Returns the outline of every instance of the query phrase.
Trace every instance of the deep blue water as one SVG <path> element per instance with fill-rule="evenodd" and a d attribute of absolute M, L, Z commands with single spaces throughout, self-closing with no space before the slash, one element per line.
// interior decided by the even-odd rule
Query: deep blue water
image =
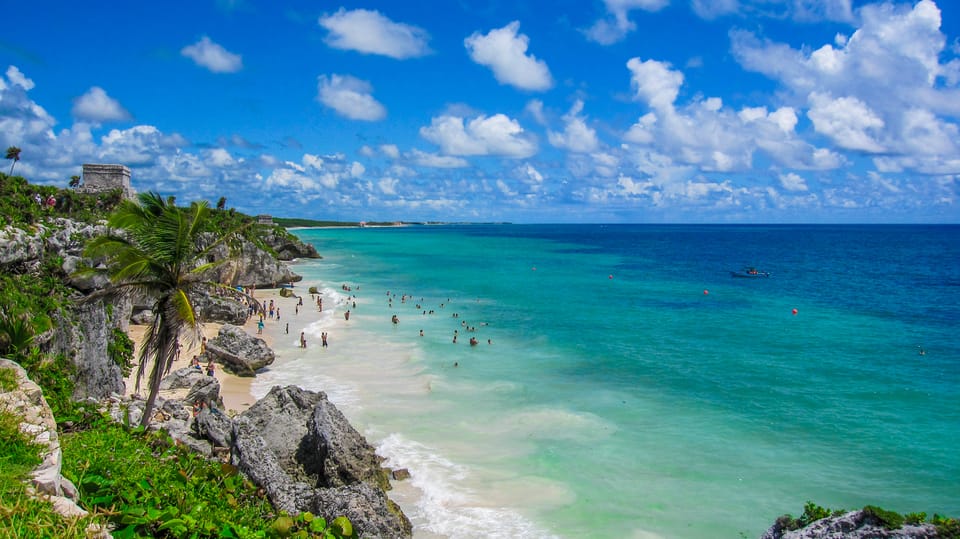
<path fill-rule="evenodd" d="M 401 349 L 396 361 L 415 368 L 409 378 L 398 375 L 393 384 L 415 388 L 427 377 L 429 392 L 369 395 L 345 406 L 392 460 L 430 478 L 414 520 L 423 536 L 473 537 L 472 531 L 509 511 L 516 511 L 527 537 L 755 537 L 783 512 L 799 513 L 807 499 L 833 508 L 876 504 L 896 510 L 960 514 L 960 453 L 955 450 L 960 431 L 960 226 L 465 225 L 364 229 L 313 229 L 297 231 L 325 257 L 296 267 L 306 280 L 335 290 L 341 282 L 360 285 L 351 331 L 362 331 L 384 358 Z M 334 377 L 322 383 L 350 384 L 339 357 L 297 358 Z M 734 279 L 728 272 L 749 266 L 770 272 L 770 278 Z M 473 334 L 482 342 L 475 348 L 464 343 Z M 454 330 L 463 331 L 457 345 L 450 342 Z"/>

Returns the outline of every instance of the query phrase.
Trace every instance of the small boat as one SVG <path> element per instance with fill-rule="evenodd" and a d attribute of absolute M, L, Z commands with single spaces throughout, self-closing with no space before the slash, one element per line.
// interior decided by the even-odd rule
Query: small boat
<path fill-rule="evenodd" d="M 740 271 L 730 271 L 731 277 L 738 278 L 755 278 L 768 277 L 770 276 L 769 272 L 764 271 L 760 271 L 755 268 L 751 267 L 747 267 Z"/>

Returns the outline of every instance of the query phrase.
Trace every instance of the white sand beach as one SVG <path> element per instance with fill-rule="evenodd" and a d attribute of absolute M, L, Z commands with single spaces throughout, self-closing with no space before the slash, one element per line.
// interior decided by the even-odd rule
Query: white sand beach
<path fill-rule="evenodd" d="M 250 334 L 263 339 L 272 349 L 276 341 L 288 336 L 285 332 L 286 324 L 296 316 L 296 324 L 297 332 L 305 325 L 316 320 L 318 314 L 316 305 L 312 304 L 305 287 L 294 292 L 304 297 L 304 306 L 299 309 L 299 315 L 295 315 L 299 299 L 295 297 L 281 297 L 279 288 L 254 290 L 254 297 L 266 305 L 272 300 L 280 309 L 280 320 L 265 317 L 263 334 L 257 334 L 257 316 L 250 317 L 243 327 Z M 252 377 L 243 377 L 231 374 L 217 364 L 216 376 L 221 385 L 220 393 L 227 411 L 237 413 L 244 411 L 257 400 L 251 392 Z M 200 354 L 200 341 L 190 343 L 187 337 L 181 340 L 183 346 L 179 359 L 173 364 L 173 370 L 188 366 L 193 356 Z M 135 358 L 139 356 L 139 352 L 147 326 L 130 324 L 127 333 L 136 345 Z M 204 323 L 200 334 L 210 340 L 215 338 L 223 324 L 219 323 Z M 126 395 L 136 394 L 136 367 L 126 381 Z M 174 392 L 161 392 L 161 397 L 183 397 Z M 146 395 L 146 374 L 139 394 Z M 291 326 L 290 334 L 294 340 L 298 335 Z"/>

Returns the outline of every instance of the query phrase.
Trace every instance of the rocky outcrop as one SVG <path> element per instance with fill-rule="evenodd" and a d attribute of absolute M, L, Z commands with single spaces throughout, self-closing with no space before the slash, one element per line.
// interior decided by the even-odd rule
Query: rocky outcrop
<path fill-rule="evenodd" d="M 270 393 L 234 420 L 232 457 L 235 464 L 258 485 L 264 488 L 275 507 L 293 514 L 308 510 L 330 520 L 341 515 L 347 516 L 362 537 L 405 538 L 412 536 L 412 525 L 399 508 L 387 498 L 382 486 L 389 486 L 385 472 L 380 466 L 373 449 L 328 400 L 325 394 L 304 390 L 294 386 L 282 388 L 278 386 L 271 389 Z"/>
<path fill-rule="evenodd" d="M 54 354 L 61 354 L 70 359 L 75 367 L 75 384 L 73 398 L 77 400 L 86 398 L 103 399 L 114 393 L 123 393 L 126 388 L 121 368 L 110 358 L 108 347 L 113 337 L 114 327 L 124 328 L 129 315 L 129 302 L 122 298 L 118 298 L 111 302 L 99 301 L 75 303 L 67 313 L 51 313 L 54 323 L 53 329 L 38 338 L 38 342 L 44 350 Z"/>
<path fill-rule="evenodd" d="M 235 325 L 242 325 L 247 321 L 248 311 L 247 305 L 233 298 L 204 295 L 197 297 L 194 302 L 194 306 L 199 313 L 202 320 L 206 322 L 216 322 Z"/>
<path fill-rule="evenodd" d="M 786 530 L 792 519 L 788 516 L 780 517 L 759 539 L 933 539 L 937 537 L 936 529 L 932 524 L 912 525 L 905 525 L 900 528 L 892 530 L 886 529 L 876 517 L 863 510 L 849 512 L 841 515 L 818 520 L 799 530 Z"/>
<path fill-rule="evenodd" d="M 224 365 L 224 367 L 240 376 L 254 376 L 256 371 L 273 363 L 275 355 L 264 340 L 250 335 L 242 327 L 226 324 L 221 327 L 216 337 L 207 343 L 205 355 Z"/>
<path fill-rule="evenodd" d="M 286 233 L 281 229 L 270 229 L 270 230 L 262 236 L 263 241 L 275 251 L 279 260 L 288 261 L 299 258 L 321 258 L 313 245 L 305 243 L 288 233 Z"/>
<path fill-rule="evenodd" d="M 77 293 L 77 302 L 65 306 L 62 312 L 49 313 L 53 323 L 52 329 L 36 337 L 36 344 L 44 351 L 55 355 L 60 354 L 70 359 L 76 368 L 74 399 L 92 398 L 101 399 L 115 392 L 122 393 L 124 389 L 123 377 L 119 367 L 109 357 L 107 347 L 115 327 L 125 328 L 131 304 L 124 298 L 115 298 L 108 302 L 100 301 L 83 302 Z M 29 231 L 8 227 L 0 230 L 0 269 L 15 273 L 36 270 L 47 259 L 60 258 L 65 282 L 84 294 L 106 285 L 106 278 L 73 275 L 79 267 L 84 244 L 91 238 L 105 234 L 108 229 L 103 225 L 94 225 L 57 217 L 42 225 L 36 225 Z"/>
<path fill-rule="evenodd" d="M 210 260 L 229 260 L 213 270 L 213 280 L 231 286 L 254 286 L 260 288 L 273 288 L 282 283 L 290 283 L 300 281 L 302 277 L 293 272 L 283 263 L 266 251 L 258 247 L 248 240 L 242 239 L 239 243 L 239 247 L 231 259 L 229 247 L 223 244 L 216 246 L 210 253 Z"/>
<path fill-rule="evenodd" d="M 56 423 L 52 412 L 43 396 L 41 388 L 27 377 L 26 371 L 18 364 L 6 359 L 0 359 L 0 369 L 10 369 L 16 373 L 17 387 L 10 391 L 0 388 L 0 407 L 22 418 L 19 429 L 24 433 L 33 437 L 34 441 L 44 447 L 41 464 L 30 475 L 30 483 L 35 493 L 49 498 L 58 513 L 68 517 L 86 516 L 87 512 L 76 504 L 79 495 L 74 485 L 61 475 L 62 457 Z"/>

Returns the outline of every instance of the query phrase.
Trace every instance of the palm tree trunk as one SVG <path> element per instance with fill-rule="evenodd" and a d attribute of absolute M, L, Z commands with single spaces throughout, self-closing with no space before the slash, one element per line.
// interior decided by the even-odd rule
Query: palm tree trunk
<path fill-rule="evenodd" d="M 173 344 L 180 332 L 180 324 L 175 321 L 175 317 L 171 317 L 166 304 L 162 303 L 159 307 L 162 313 L 158 321 L 159 327 L 157 334 L 157 350 L 149 376 L 148 384 L 149 390 L 143 413 L 140 422 L 140 426 L 146 428 L 151 420 L 163 377 L 170 371 L 174 357 L 174 348 Z"/>

